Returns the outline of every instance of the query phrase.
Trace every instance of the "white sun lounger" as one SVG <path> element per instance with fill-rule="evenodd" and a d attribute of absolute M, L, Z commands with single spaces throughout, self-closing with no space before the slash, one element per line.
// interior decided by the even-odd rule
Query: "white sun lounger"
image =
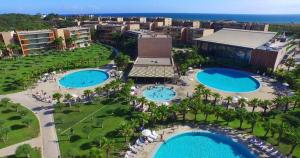
<path fill-rule="evenodd" d="M 278 154 L 278 150 L 275 151 L 270 154 L 270 155 L 274 156 Z"/>
<path fill-rule="evenodd" d="M 141 146 L 141 147 L 145 145 L 146 144 L 142 143 L 138 138 L 136 141 L 136 145 Z"/>
<path fill-rule="evenodd" d="M 126 155 L 128 155 L 128 157 L 134 158 L 135 156 L 135 154 L 130 151 L 128 151 L 127 150 Z"/>
<path fill-rule="evenodd" d="M 132 152 L 136 154 L 137 152 L 138 154 L 138 150 L 131 146 L 129 148 Z"/>

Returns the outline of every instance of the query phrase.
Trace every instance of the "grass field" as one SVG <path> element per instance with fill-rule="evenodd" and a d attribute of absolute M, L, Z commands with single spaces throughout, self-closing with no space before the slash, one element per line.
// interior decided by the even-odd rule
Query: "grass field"
<path fill-rule="evenodd" d="M 0 78 L 0 94 L 4 94 L 16 92 L 20 91 L 29 86 L 34 84 L 37 80 L 41 74 L 52 71 L 61 69 L 66 70 L 78 68 L 93 67 L 102 66 L 106 64 L 110 61 L 111 49 L 99 44 L 93 44 L 92 46 L 85 48 L 80 48 L 73 51 L 57 52 L 54 51 L 46 54 L 30 55 L 32 56 L 22 57 L 11 59 L 0 60 L 0 69 L 1 73 Z"/>
<path fill-rule="evenodd" d="M 116 157 L 118 157 L 117 154 L 124 146 L 124 138 L 119 136 L 117 130 L 123 122 L 125 122 L 129 119 L 128 116 L 129 105 L 123 105 L 119 103 L 107 104 L 102 101 L 98 101 L 94 103 L 87 105 L 81 105 L 80 112 L 75 107 L 71 108 L 66 107 L 60 112 L 56 112 L 54 116 L 56 121 L 58 120 L 63 121 L 55 125 L 57 130 L 62 157 L 67 157 L 70 152 L 75 155 L 85 156 L 89 154 L 91 148 L 95 146 L 93 142 L 96 138 L 105 136 L 106 138 L 111 139 L 115 141 L 115 143 L 112 154 Z M 86 126 L 90 126 L 94 128 L 90 134 L 89 138 L 87 138 L 87 134 L 83 133 L 82 131 Z M 102 120 L 103 127 L 94 127 L 95 120 L 100 119 Z M 73 133 L 69 140 L 68 134 L 70 131 L 70 127 L 73 129 Z M 103 150 L 101 154 L 105 155 Z"/>
<path fill-rule="evenodd" d="M 15 103 L 9 103 L 8 105 L 4 106 L 5 105 L 0 105 L 0 120 L 4 121 L 0 128 L 5 128 L 9 129 L 9 131 L 7 137 L 8 138 L 6 142 L 3 142 L 3 140 L 0 140 L 0 148 L 2 148 L 31 139 L 37 137 L 39 134 L 39 124 L 38 120 L 33 113 L 29 110 L 19 105 L 17 105 L 18 111 L 20 112 L 16 112 L 16 109 L 11 106 Z M 26 119 L 30 119 L 31 121 L 30 125 L 28 127 L 22 122 Z"/>

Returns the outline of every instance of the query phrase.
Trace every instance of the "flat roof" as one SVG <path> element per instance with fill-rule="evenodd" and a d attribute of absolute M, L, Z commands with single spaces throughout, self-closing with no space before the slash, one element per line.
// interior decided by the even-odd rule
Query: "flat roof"
<path fill-rule="evenodd" d="M 40 30 L 26 31 L 15 31 L 19 34 L 22 35 L 33 34 L 48 33 L 53 33 L 53 31 L 48 29 L 43 29 L 45 30 Z"/>
<path fill-rule="evenodd" d="M 129 77 L 134 77 L 151 78 L 174 78 L 175 74 L 175 72 L 173 66 L 161 66 L 145 65 L 147 66 L 134 65 L 129 74 Z"/>
<path fill-rule="evenodd" d="M 254 31 L 251 30 L 230 29 L 224 28 L 219 31 L 214 33 L 214 34 L 200 38 L 194 40 L 206 42 L 215 43 L 233 46 L 255 49 L 265 44 L 275 37 L 277 33 L 275 32 Z"/>
<path fill-rule="evenodd" d="M 153 65 L 160 66 L 158 65 L 163 66 L 169 66 L 173 65 L 171 59 L 172 58 L 140 58 L 138 57 L 135 62 L 134 64 L 137 65 Z"/>

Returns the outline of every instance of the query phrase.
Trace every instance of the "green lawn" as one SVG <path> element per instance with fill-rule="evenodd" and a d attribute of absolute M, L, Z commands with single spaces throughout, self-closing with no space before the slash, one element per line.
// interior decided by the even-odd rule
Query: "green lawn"
<path fill-rule="evenodd" d="M 87 105 L 81 105 L 80 112 L 74 106 L 73 108 L 65 107 L 61 110 L 57 110 L 55 113 L 56 127 L 59 140 L 60 148 L 63 157 L 68 157 L 68 153 L 72 152 L 75 155 L 88 155 L 91 148 L 95 146 L 93 142 L 94 139 L 104 136 L 109 139 L 113 139 L 115 142 L 113 153 L 114 157 L 118 157 L 117 155 L 120 150 L 124 147 L 124 138 L 119 136 L 117 130 L 123 122 L 127 121 L 129 106 L 118 103 L 108 104 L 103 103 L 103 101 L 98 101 L 94 103 Z M 93 129 L 88 140 L 87 134 L 83 133 L 82 129 L 87 126 L 92 126 Z M 102 120 L 103 128 L 95 127 L 95 120 Z M 69 141 L 68 133 L 70 133 L 70 127 L 74 131 Z M 58 120 L 63 121 L 58 123 L 57 119 Z M 101 153 L 104 154 L 104 151 Z"/>
<path fill-rule="evenodd" d="M 0 148 L 2 148 L 31 139 L 37 137 L 39 134 L 39 124 L 38 120 L 33 113 L 29 110 L 19 105 L 17 105 L 18 107 L 18 111 L 20 112 L 16 112 L 16 109 L 11 106 L 15 103 L 9 103 L 9 104 L 5 106 L 1 104 L 0 105 L 0 120 L 4 122 L 5 123 L 1 124 L 0 129 L 3 128 L 9 129 L 6 142 L 4 142 L 1 138 L 0 143 Z M 25 123 L 21 122 L 26 119 L 30 119 L 31 121 L 30 125 L 27 127 Z M 27 115 L 22 116 L 23 112 L 24 110 L 26 114 Z"/>
<path fill-rule="evenodd" d="M 29 56 L 25 57 L 21 57 L 13 59 L 0 60 L 0 69 L 1 73 L 0 78 L 0 94 L 4 94 L 16 92 L 20 91 L 36 82 L 40 75 L 47 72 L 55 70 L 66 70 L 78 68 L 94 67 L 98 67 L 107 64 L 110 60 L 111 53 L 111 49 L 99 44 L 93 44 L 92 46 L 85 48 L 80 48 L 73 51 L 57 52 L 53 51 L 46 54 L 42 54 Z"/>

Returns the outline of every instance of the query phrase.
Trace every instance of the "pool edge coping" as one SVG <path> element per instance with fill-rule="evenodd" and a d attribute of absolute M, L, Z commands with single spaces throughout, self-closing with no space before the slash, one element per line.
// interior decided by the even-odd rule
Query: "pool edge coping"
<path fill-rule="evenodd" d="M 252 73 L 240 70 L 238 70 L 230 68 L 226 68 L 214 67 L 210 67 L 212 68 L 207 68 L 198 70 L 194 75 L 194 77 L 198 84 L 204 85 L 205 87 L 218 91 L 225 93 L 232 94 L 241 94 L 254 93 L 260 91 L 262 87 L 262 83 L 255 77 L 254 78 L 254 74 Z M 198 80 L 197 75 L 199 73 L 204 71 L 206 69 L 227 69 L 232 71 L 236 71 L 247 75 L 251 77 L 251 78 L 256 80 L 259 84 L 259 86 L 256 90 L 245 92 L 237 92 L 227 91 L 215 88 L 207 85 Z"/>
<path fill-rule="evenodd" d="M 91 68 L 84 68 L 80 69 L 75 69 L 67 71 L 67 73 L 66 74 L 62 74 L 62 76 L 58 77 L 56 82 L 58 85 L 60 87 L 67 90 L 80 90 L 89 89 L 91 88 L 100 86 L 106 84 L 111 78 L 110 74 L 108 73 L 109 69 L 92 68 Z M 60 84 L 60 82 L 59 82 L 63 77 L 68 75 L 74 73 L 81 71 L 87 71 L 89 70 L 93 70 L 105 72 L 108 76 L 108 77 L 104 82 L 91 86 L 86 87 L 74 88 L 66 87 Z"/>
<path fill-rule="evenodd" d="M 194 130 L 189 130 L 181 132 L 176 133 L 171 135 L 165 139 L 163 140 L 167 141 L 177 136 L 188 133 L 211 133 L 216 135 L 220 135 L 224 136 L 234 143 L 238 144 L 239 145 L 240 145 L 245 148 L 252 154 L 257 158 L 259 158 L 248 146 L 243 143 L 236 142 L 233 138 L 227 135 L 221 133 L 215 132 L 213 132 L 209 130 L 196 129 Z M 163 142 L 160 142 L 156 145 L 155 150 L 152 151 L 149 158 L 155 158 L 155 156 L 159 149 L 163 144 Z"/>
<path fill-rule="evenodd" d="M 175 95 L 172 99 L 163 101 L 156 101 L 149 98 L 144 95 L 144 90 L 145 92 L 146 88 L 151 87 L 151 85 L 150 85 L 143 87 L 141 90 L 141 96 L 146 98 L 147 100 L 157 103 L 165 104 L 163 103 L 167 102 L 171 102 L 176 99 L 176 98 L 178 95 L 176 90 L 172 89 L 175 93 Z M 162 84 L 163 85 L 153 85 L 156 86 L 163 86 L 168 88 L 172 88 L 170 86 L 166 86 Z"/>

